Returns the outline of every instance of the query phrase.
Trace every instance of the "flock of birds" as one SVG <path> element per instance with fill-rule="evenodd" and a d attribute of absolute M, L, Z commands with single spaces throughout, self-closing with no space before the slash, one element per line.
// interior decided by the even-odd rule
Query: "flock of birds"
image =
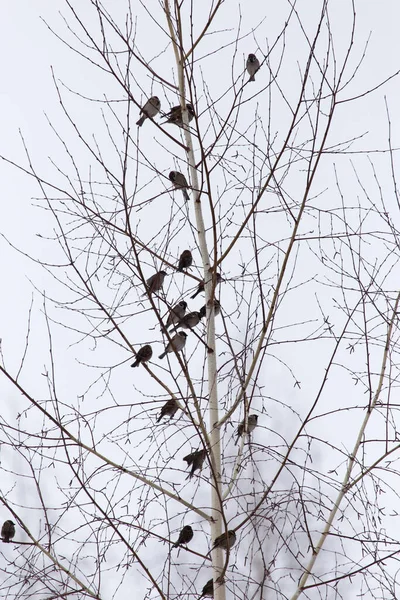
<path fill-rule="evenodd" d="M 206 315 L 206 305 L 202 306 L 199 311 L 186 313 L 187 303 L 182 300 L 170 309 L 166 322 L 162 329 L 171 332 L 181 329 L 171 337 L 159 359 L 163 359 L 168 353 L 179 352 L 185 347 L 187 335 L 182 329 L 190 330 L 197 326 Z M 140 110 L 141 116 L 136 124 L 141 127 L 147 118 L 153 118 L 160 112 L 161 104 L 157 96 L 150 97 Z M 199 449 L 187 455 L 183 459 L 191 469 L 187 477 L 192 478 L 196 470 L 201 470 L 208 451 L 204 449 Z M 146 280 L 146 294 L 150 295 L 161 291 L 167 272 L 160 270 Z M 228 530 L 216 538 L 211 550 L 218 548 L 229 550 L 233 547 L 236 541 L 236 534 L 234 530 Z M 175 188 L 182 191 L 185 201 L 189 201 L 189 196 L 187 190 L 189 186 L 185 176 L 177 171 L 170 171 L 169 178 Z M 249 434 L 257 427 L 258 415 L 251 414 L 239 424 L 236 432 L 237 436 L 236 443 L 243 434 Z M 136 367 L 149 361 L 152 357 L 153 353 L 151 345 L 147 344 L 139 349 L 131 366 Z M 175 548 L 186 545 L 193 539 L 194 533 L 191 525 L 186 525 L 181 530 L 177 540 L 171 548 Z M 170 399 L 163 406 L 158 417 L 157 423 L 165 416 L 173 418 L 179 407 L 176 399 Z M 181 105 L 172 107 L 165 122 L 184 127 Z M 260 67 L 260 62 L 254 54 L 249 54 L 246 63 L 246 69 L 250 76 L 249 81 L 255 81 L 255 75 Z M 2 526 L 0 535 L 3 542 L 8 543 L 15 535 L 15 524 L 10 520 L 6 520 Z M 177 267 L 178 272 L 183 272 L 192 265 L 193 259 L 191 250 L 184 250 L 181 255 Z M 211 578 L 204 586 L 200 597 L 214 597 L 214 582 Z M 193 105 L 187 102 L 186 107 L 189 123 L 195 116 Z M 205 291 L 205 282 L 201 281 L 191 299 Z M 219 316 L 221 308 L 218 300 L 214 299 L 213 303 L 215 316 Z M 220 273 L 215 273 L 213 282 L 214 286 L 224 281 Z"/>

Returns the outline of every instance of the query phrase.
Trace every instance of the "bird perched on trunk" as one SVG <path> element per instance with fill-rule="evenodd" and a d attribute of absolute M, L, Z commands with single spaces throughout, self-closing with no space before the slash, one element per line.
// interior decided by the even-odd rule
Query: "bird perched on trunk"
<path fill-rule="evenodd" d="M 179 263 L 177 268 L 179 272 L 183 272 L 183 270 L 188 268 L 192 265 L 193 259 L 192 254 L 190 250 L 184 250 L 181 254 L 179 259 Z"/>
<path fill-rule="evenodd" d="M 258 70 L 260 67 L 260 63 L 256 56 L 253 54 L 251 52 L 248 56 L 246 64 L 246 69 L 250 76 L 249 81 L 255 81 L 255 74 Z"/>
<path fill-rule="evenodd" d="M 170 416 L 170 419 L 172 419 L 177 411 L 179 407 L 178 404 L 175 399 L 170 399 L 163 405 L 161 409 L 160 414 L 157 420 L 157 424 L 164 416 Z"/>
<path fill-rule="evenodd" d="M 194 535 L 192 527 L 189 525 L 185 525 L 180 532 L 178 539 L 176 543 L 174 543 L 172 547 L 175 548 L 179 546 L 188 544 L 192 539 Z"/>
<path fill-rule="evenodd" d="M 159 356 L 159 359 L 163 359 L 166 355 L 168 353 L 181 351 L 184 347 L 186 343 L 187 334 L 183 331 L 179 331 L 171 340 L 166 347 L 164 352 Z"/>
<path fill-rule="evenodd" d="M 160 110 L 161 104 L 159 98 L 156 96 L 152 96 L 154 97 L 149 98 L 140 111 L 142 115 L 135 125 L 141 127 L 146 119 L 147 118 L 152 118 L 157 115 Z"/>
<path fill-rule="evenodd" d="M 219 548 L 227 550 L 231 548 L 232 548 L 236 541 L 236 534 L 234 530 L 230 530 L 226 532 L 225 532 L 219 536 L 214 540 L 214 544 L 212 548 L 212 549 Z"/>
<path fill-rule="evenodd" d="M 177 325 L 174 326 L 175 329 L 181 327 L 184 329 L 191 329 L 197 326 L 201 320 L 201 316 L 199 312 L 194 311 L 189 313 L 182 318 Z"/>
<path fill-rule="evenodd" d="M 197 290 L 194 295 L 191 296 L 191 299 L 193 299 L 199 294 L 203 292 L 204 292 L 205 288 L 204 280 L 199 283 Z M 224 281 L 221 275 L 217 272 L 215 275 L 216 285 L 217 285 L 222 281 Z"/>
<path fill-rule="evenodd" d="M 147 344 L 141 348 L 139 350 L 136 355 L 136 359 L 135 359 L 134 363 L 131 364 L 131 367 L 137 367 L 142 363 L 148 362 L 151 358 L 153 353 L 152 350 L 151 346 Z"/>
<path fill-rule="evenodd" d="M 1 537 L 3 542 L 9 542 L 15 535 L 15 524 L 10 520 L 6 520 L 3 524 L 1 530 Z"/>
<path fill-rule="evenodd" d="M 169 178 L 173 184 L 175 188 L 176 189 L 180 189 L 182 192 L 185 200 L 189 202 L 189 196 L 186 190 L 189 186 L 187 181 L 184 175 L 181 173 L 177 171 L 171 171 L 169 174 Z"/>
<path fill-rule="evenodd" d="M 258 419 L 258 415 L 254 414 L 252 414 L 248 416 L 247 425 L 247 429 L 246 427 L 246 423 L 245 419 L 240 423 L 237 429 L 237 438 L 235 443 L 237 444 L 238 441 L 245 431 L 246 430 L 247 430 L 247 434 L 249 434 L 254 430 L 257 425 Z"/>
<path fill-rule="evenodd" d="M 200 598 L 205 597 L 214 597 L 214 592 L 213 579 L 210 579 L 204 586 Z"/>
<path fill-rule="evenodd" d="M 167 329 L 173 325 L 179 323 L 184 316 L 186 311 L 187 305 L 186 301 L 181 301 L 173 307 L 170 311 L 166 322 L 165 327 Z"/>
<path fill-rule="evenodd" d="M 220 314 L 220 303 L 215 297 L 213 302 L 214 306 L 214 315 L 217 316 Z M 199 312 L 201 316 L 201 318 L 204 318 L 206 315 L 206 305 L 202 306 Z"/>
<path fill-rule="evenodd" d="M 207 455 L 207 451 L 205 449 L 201 449 L 193 452 L 182 459 L 187 462 L 187 466 L 192 466 L 191 470 L 187 478 L 191 478 L 196 470 L 201 470 L 205 459 Z"/>
<path fill-rule="evenodd" d="M 166 114 L 167 120 L 163 123 L 169 123 L 174 124 L 182 128 L 183 124 L 182 111 L 180 104 L 179 106 L 175 106 L 171 108 L 169 113 Z M 195 115 L 193 106 L 191 103 L 187 103 L 186 106 L 188 118 L 188 123 L 193 119 Z"/>
<path fill-rule="evenodd" d="M 164 271 L 159 271 L 146 280 L 146 284 L 147 294 L 151 294 L 158 291 L 162 288 L 165 277 L 168 274 Z"/>

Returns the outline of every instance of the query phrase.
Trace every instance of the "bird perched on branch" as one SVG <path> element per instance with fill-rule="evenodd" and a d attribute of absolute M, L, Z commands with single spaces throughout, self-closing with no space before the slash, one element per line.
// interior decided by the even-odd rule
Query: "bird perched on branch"
<path fill-rule="evenodd" d="M 205 449 L 201 449 L 193 452 L 182 459 L 187 462 L 187 466 L 192 466 L 191 470 L 187 478 L 191 478 L 196 470 L 201 470 L 205 459 L 207 455 L 207 451 Z"/>
<path fill-rule="evenodd" d="M 179 259 L 179 263 L 177 268 L 179 272 L 183 272 L 183 270 L 188 268 L 192 265 L 193 261 L 193 259 L 192 254 L 190 250 L 184 250 L 181 254 Z"/>
<path fill-rule="evenodd" d="M 160 99 L 156 96 L 152 96 L 154 97 L 149 98 L 140 111 L 142 115 L 135 125 L 141 127 L 146 119 L 147 118 L 152 118 L 157 115 L 160 110 L 161 104 Z"/>
<path fill-rule="evenodd" d="M 168 353 L 181 351 L 184 347 L 186 343 L 187 334 L 183 331 L 179 331 L 171 340 L 167 345 L 164 352 L 159 356 L 159 359 L 163 359 L 166 355 Z"/>
<path fill-rule="evenodd" d="M 189 525 L 185 525 L 180 532 L 178 539 L 176 543 L 174 543 L 172 547 L 175 548 L 179 546 L 188 544 L 192 539 L 194 535 L 192 527 Z"/>
<path fill-rule="evenodd" d="M 191 296 L 191 299 L 193 299 L 199 294 L 203 292 L 204 292 L 205 288 L 204 280 L 198 284 L 198 286 L 197 290 L 194 295 Z M 217 285 L 222 281 L 224 281 L 221 275 L 217 272 L 215 275 L 216 285 Z"/>
<path fill-rule="evenodd" d="M 131 367 L 137 367 L 141 364 L 147 362 L 151 359 L 153 353 L 152 350 L 151 346 L 147 344 L 141 348 L 139 350 L 136 355 L 136 359 L 135 359 L 134 363 L 131 364 Z"/>
<path fill-rule="evenodd" d="M 234 530 L 230 530 L 226 532 L 225 532 L 219 536 L 214 540 L 214 544 L 212 548 L 212 549 L 219 548 L 226 550 L 232 548 L 236 541 L 236 534 Z"/>
<path fill-rule="evenodd" d="M 147 294 L 151 294 L 158 291 L 162 288 L 165 277 L 168 274 L 164 271 L 159 271 L 146 280 L 146 284 Z"/>
<path fill-rule="evenodd" d="M 213 302 L 214 306 L 214 315 L 217 316 L 220 314 L 220 303 L 215 297 Z M 199 312 L 201 316 L 201 318 L 204 318 L 206 315 L 206 305 L 205 305 L 201 307 Z"/>
<path fill-rule="evenodd" d="M 255 74 L 258 70 L 260 67 L 260 63 L 256 56 L 253 54 L 251 52 L 248 56 L 246 64 L 246 69 L 250 76 L 249 81 L 255 81 Z"/>
<path fill-rule="evenodd" d="M 180 127 L 184 126 L 183 125 L 182 110 L 180 105 L 171 108 L 169 112 L 165 115 L 168 119 L 163 123 L 169 123 L 174 124 Z M 188 123 L 193 119 L 195 115 L 193 106 L 191 103 L 187 103 L 186 106 L 188 117 Z"/>
<path fill-rule="evenodd" d="M 157 420 L 157 424 L 164 416 L 170 416 L 170 419 L 172 419 L 177 411 L 179 407 L 178 404 L 175 399 L 170 399 L 163 405 L 161 409 L 160 414 Z"/>
<path fill-rule="evenodd" d="M 235 443 L 237 444 L 238 441 L 245 431 L 247 429 L 247 434 L 249 434 L 254 430 L 257 425 L 258 421 L 258 415 L 254 414 L 252 414 L 248 416 L 247 424 L 247 428 L 246 427 L 246 423 L 245 419 L 240 423 L 237 429 L 237 438 Z"/>
<path fill-rule="evenodd" d="M 174 326 L 174 328 L 178 328 L 181 327 L 184 329 L 191 329 L 197 326 L 201 320 L 201 316 L 199 312 L 194 311 L 189 313 L 182 318 L 177 325 Z"/>
<path fill-rule="evenodd" d="M 173 184 L 175 188 L 176 189 L 180 189 L 182 192 L 185 200 L 189 202 L 189 196 L 186 190 L 189 186 L 187 181 L 184 175 L 181 173 L 177 171 L 171 171 L 169 174 L 169 178 Z"/>
<path fill-rule="evenodd" d="M 186 311 L 187 305 L 186 301 L 181 301 L 173 307 L 170 311 L 166 322 L 165 327 L 167 329 L 173 325 L 179 323 L 184 316 Z"/>
<path fill-rule="evenodd" d="M 10 520 L 6 520 L 3 524 L 1 530 L 1 537 L 3 542 L 9 542 L 15 535 L 15 524 Z"/>
<path fill-rule="evenodd" d="M 200 598 L 205 597 L 214 597 L 214 590 L 213 579 L 210 579 L 204 586 Z"/>

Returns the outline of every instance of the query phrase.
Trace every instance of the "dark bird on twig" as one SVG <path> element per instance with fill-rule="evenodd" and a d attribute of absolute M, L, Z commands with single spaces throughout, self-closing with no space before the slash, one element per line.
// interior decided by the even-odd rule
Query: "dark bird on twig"
<path fill-rule="evenodd" d="M 187 181 L 184 175 L 181 173 L 177 171 L 171 171 L 169 174 L 169 178 L 173 184 L 175 188 L 176 189 L 180 189 L 182 192 L 185 200 L 189 202 L 189 196 L 186 190 L 189 186 Z"/>
<path fill-rule="evenodd" d="M 165 327 L 167 329 L 173 325 L 178 323 L 184 316 L 186 311 L 187 305 L 186 301 L 181 301 L 173 307 L 170 311 L 166 322 Z"/>
<path fill-rule="evenodd" d="M 153 353 L 152 350 L 151 346 L 147 344 L 141 348 L 139 350 L 136 355 L 136 359 L 135 359 L 134 363 L 131 364 L 131 367 L 137 367 L 142 363 L 148 362 L 151 358 Z"/>
<path fill-rule="evenodd" d="M 174 124 L 182 128 L 183 124 L 182 110 L 180 104 L 179 106 L 175 106 L 170 109 L 169 113 L 166 114 L 167 120 L 162 124 L 169 123 Z M 193 119 L 195 115 L 193 106 L 191 103 L 187 103 L 186 106 L 188 117 L 188 123 Z"/>
<path fill-rule="evenodd" d="M 147 294 L 151 294 L 158 291 L 162 288 L 165 277 L 168 274 L 164 271 L 159 271 L 146 280 L 146 284 Z"/>
<path fill-rule="evenodd" d="M 227 550 L 228 549 L 232 548 L 236 541 L 236 535 L 235 531 L 232 530 L 228 530 L 230 531 L 225 532 L 219 536 L 214 540 L 214 543 L 212 549 L 219 548 Z"/>
<path fill-rule="evenodd" d="M 214 592 L 213 579 L 210 579 L 204 586 L 200 598 L 205 597 L 214 597 Z"/>
<path fill-rule="evenodd" d="M 159 356 L 159 359 L 163 359 L 167 353 L 175 352 L 173 351 L 178 352 L 183 349 L 186 343 L 187 334 L 183 331 L 179 331 L 171 340 L 167 345 L 164 352 Z"/>
<path fill-rule="evenodd" d="M 177 268 L 179 272 L 183 272 L 183 270 L 188 268 L 192 265 L 193 261 L 193 259 L 192 254 L 190 250 L 184 250 L 181 254 L 180 256 L 179 263 Z"/>
<path fill-rule="evenodd" d="M 177 542 L 171 547 L 175 548 L 179 546 L 188 544 L 192 539 L 194 535 L 192 527 L 190 525 L 186 525 L 181 529 Z"/>
<path fill-rule="evenodd" d="M 247 72 L 248 72 L 250 76 L 249 81 L 255 81 L 255 73 L 259 70 L 260 66 L 260 62 L 254 54 L 250 53 L 247 60 L 246 65 Z"/>
<path fill-rule="evenodd" d="M 201 320 L 201 316 L 199 312 L 194 311 L 187 314 L 180 320 L 178 324 L 173 327 L 176 328 L 182 327 L 184 329 L 192 329 L 198 325 Z"/>
<path fill-rule="evenodd" d="M 193 299 L 199 294 L 203 292 L 204 292 L 205 287 L 204 280 L 198 284 L 198 287 L 196 291 L 191 297 L 191 299 Z M 221 275 L 217 272 L 215 275 L 216 283 L 217 286 L 221 281 L 224 281 Z"/>
<path fill-rule="evenodd" d="M 214 315 L 217 316 L 220 314 L 220 303 L 215 297 L 213 302 L 214 306 Z M 206 315 L 206 305 L 205 305 L 201 307 L 199 312 L 201 316 L 201 318 L 204 318 Z"/>
<path fill-rule="evenodd" d="M 193 452 L 182 459 L 187 462 L 187 466 L 192 466 L 191 470 L 187 478 L 191 478 L 196 470 L 201 470 L 205 459 L 207 455 L 207 451 L 205 449 L 201 449 Z"/>
<path fill-rule="evenodd" d="M 141 127 L 146 119 L 147 118 L 152 118 L 157 115 L 160 110 L 161 104 L 160 99 L 156 96 L 152 96 L 154 97 L 149 98 L 140 111 L 142 115 L 135 125 Z"/>
<path fill-rule="evenodd" d="M 157 420 L 157 424 L 164 416 L 170 416 L 170 419 L 172 419 L 177 411 L 179 407 L 178 404 L 175 399 L 169 399 L 162 407 L 159 416 Z"/>
<path fill-rule="evenodd" d="M 249 434 L 254 430 L 257 425 L 258 419 L 258 415 L 254 414 L 250 414 L 248 418 L 247 423 L 247 434 Z M 243 420 L 239 425 L 237 429 L 237 438 L 235 443 L 237 443 L 239 439 L 245 432 L 246 428 L 246 423 L 244 418 Z"/>
<path fill-rule="evenodd" d="M 10 541 L 15 535 L 15 524 L 10 520 L 6 520 L 3 524 L 1 530 L 1 537 L 3 542 L 10 542 Z"/>

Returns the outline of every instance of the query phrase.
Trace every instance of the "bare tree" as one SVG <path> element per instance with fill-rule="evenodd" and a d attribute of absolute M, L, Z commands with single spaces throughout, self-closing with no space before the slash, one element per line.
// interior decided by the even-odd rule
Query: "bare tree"
<path fill-rule="evenodd" d="M 1 157 L 37 182 L 41 193 L 36 202 L 53 220 L 54 231 L 41 231 L 49 259 L 38 261 L 51 280 L 44 294 L 39 283 L 28 319 L 25 347 L 16 367 L 3 347 L 1 371 L 18 399 L 1 421 L 3 514 L 17 525 L 15 538 L 3 545 L 2 594 L 8 598 L 110 598 L 141 597 L 290 598 L 345 597 L 350 591 L 373 598 L 398 598 L 396 517 L 399 438 L 397 430 L 398 328 L 399 197 L 396 182 L 396 144 L 392 140 L 390 101 L 386 101 L 386 145 L 380 148 L 348 125 L 373 96 L 389 94 L 399 73 L 379 73 L 367 79 L 361 73 L 369 58 L 366 38 L 358 35 L 356 2 L 338 3 L 282 3 L 270 19 L 262 3 L 242 17 L 240 3 L 166 1 L 153 4 L 66 0 L 62 24 L 47 23 L 48 29 L 94 73 L 84 91 L 52 75 L 63 121 L 49 124 L 55 135 L 52 172 L 41 173 L 24 140 L 25 164 Z M 31 367 L 46 346 L 45 372 Z M 91 120 L 80 117 L 81 106 L 91 106 Z M 31 255 L 20 241 L 18 251 Z"/>

